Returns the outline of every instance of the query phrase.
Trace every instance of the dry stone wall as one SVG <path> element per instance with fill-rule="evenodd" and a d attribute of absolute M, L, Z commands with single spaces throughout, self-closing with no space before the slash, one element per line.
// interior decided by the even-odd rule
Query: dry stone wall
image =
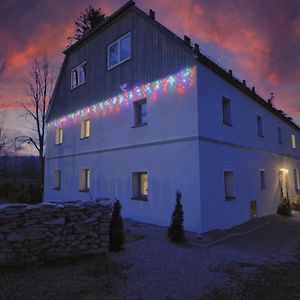
<path fill-rule="evenodd" d="M 111 211 L 111 201 L 108 199 L 99 199 L 95 201 L 80 202 L 82 201 L 62 202 L 53 202 L 34 205 L 13 204 L 0 206 L 0 265 L 21 265 L 41 261 L 50 261 L 55 259 L 64 257 L 83 256 L 93 254 L 97 254 L 107 251 L 109 242 L 109 226 Z"/>

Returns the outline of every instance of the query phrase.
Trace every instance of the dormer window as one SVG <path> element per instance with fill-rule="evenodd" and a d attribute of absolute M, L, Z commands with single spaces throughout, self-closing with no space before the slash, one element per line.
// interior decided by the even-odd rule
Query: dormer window
<path fill-rule="evenodd" d="M 128 33 L 108 46 L 108 62 L 107 66 L 108 70 L 109 70 L 114 67 L 131 58 L 131 35 L 132 34 Z"/>
<path fill-rule="evenodd" d="M 86 62 L 85 62 L 81 64 L 72 69 L 71 74 L 71 89 L 73 89 L 82 84 L 85 83 L 86 79 Z"/>

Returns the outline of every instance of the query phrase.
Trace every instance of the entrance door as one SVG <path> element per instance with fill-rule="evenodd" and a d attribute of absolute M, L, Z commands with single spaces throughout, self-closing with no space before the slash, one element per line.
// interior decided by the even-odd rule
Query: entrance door
<path fill-rule="evenodd" d="M 279 175 L 280 180 L 280 184 L 281 198 L 284 199 L 289 200 L 288 185 L 288 177 L 287 179 L 288 170 L 286 169 L 281 169 Z"/>

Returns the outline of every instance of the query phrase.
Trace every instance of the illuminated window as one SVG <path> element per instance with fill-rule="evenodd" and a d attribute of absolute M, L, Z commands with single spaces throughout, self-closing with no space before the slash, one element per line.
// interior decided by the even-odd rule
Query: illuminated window
<path fill-rule="evenodd" d="M 147 100 L 145 99 L 141 99 L 143 100 L 136 101 L 133 103 L 134 107 L 134 126 L 139 126 L 148 124 L 147 123 Z"/>
<path fill-rule="evenodd" d="M 228 125 L 232 125 L 231 108 L 231 100 L 228 99 L 224 97 L 222 99 L 223 118 L 223 123 Z"/>
<path fill-rule="evenodd" d="M 258 116 L 257 117 L 257 132 L 258 136 L 263 137 L 263 128 L 262 117 Z"/>
<path fill-rule="evenodd" d="M 55 170 L 54 175 L 54 189 L 59 190 L 61 189 L 61 170 Z"/>
<path fill-rule="evenodd" d="M 82 169 L 80 173 L 80 191 L 89 191 L 90 187 L 90 170 L 88 169 Z"/>
<path fill-rule="evenodd" d="M 108 70 L 121 63 L 131 58 L 131 34 L 129 33 L 119 39 L 108 46 Z"/>
<path fill-rule="evenodd" d="M 57 145 L 62 144 L 63 138 L 63 130 L 62 128 L 58 128 L 56 129 L 56 133 L 55 144 Z"/>
<path fill-rule="evenodd" d="M 259 169 L 260 183 L 260 188 L 261 190 L 265 189 L 266 185 L 265 178 L 265 172 L 262 168 L 260 171 Z"/>
<path fill-rule="evenodd" d="M 84 119 L 83 121 L 82 119 L 81 128 L 81 139 L 88 138 L 90 135 L 90 120 L 88 119 Z"/>
<path fill-rule="evenodd" d="M 295 149 L 296 149 L 296 138 L 294 134 L 291 135 L 292 148 Z"/>
<path fill-rule="evenodd" d="M 278 127 L 278 143 L 281 144 L 282 144 L 282 131 L 281 127 Z"/>
<path fill-rule="evenodd" d="M 294 169 L 294 178 L 295 186 L 295 190 L 298 191 L 300 190 L 300 182 L 299 173 L 299 169 Z"/>
<path fill-rule="evenodd" d="M 81 64 L 72 69 L 71 74 L 71 89 L 72 89 L 84 83 L 85 83 L 86 79 L 86 62 L 85 62 Z"/>
<path fill-rule="evenodd" d="M 147 200 L 148 194 L 148 176 L 147 172 L 135 172 L 132 177 L 133 191 L 133 199 L 142 200 Z"/>
<path fill-rule="evenodd" d="M 230 200 L 234 200 L 236 197 L 235 198 L 234 181 L 234 173 L 231 171 L 225 171 L 224 173 L 224 177 L 225 195 L 225 200 L 230 201 Z"/>

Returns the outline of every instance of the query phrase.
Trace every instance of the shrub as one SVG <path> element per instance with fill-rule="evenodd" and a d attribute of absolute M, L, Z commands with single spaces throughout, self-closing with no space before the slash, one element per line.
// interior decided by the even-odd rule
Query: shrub
<path fill-rule="evenodd" d="M 282 203 L 279 206 L 277 210 L 277 213 L 281 215 L 288 216 L 292 216 L 291 207 L 290 203 L 288 199 L 283 199 Z"/>
<path fill-rule="evenodd" d="M 183 208 L 181 202 L 181 193 L 178 191 L 176 194 L 176 205 L 173 213 L 170 227 L 168 229 L 168 236 L 171 241 L 176 243 L 180 243 L 184 242 L 184 230 L 183 226 L 184 220 L 184 215 Z"/>
<path fill-rule="evenodd" d="M 121 215 L 121 206 L 120 201 L 116 200 L 113 207 L 112 217 L 110 222 L 109 235 L 110 239 L 109 246 L 109 250 L 114 252 L 118 252 L 122 250 L 124 242 L 123 223 L 123 221 Z"/>

